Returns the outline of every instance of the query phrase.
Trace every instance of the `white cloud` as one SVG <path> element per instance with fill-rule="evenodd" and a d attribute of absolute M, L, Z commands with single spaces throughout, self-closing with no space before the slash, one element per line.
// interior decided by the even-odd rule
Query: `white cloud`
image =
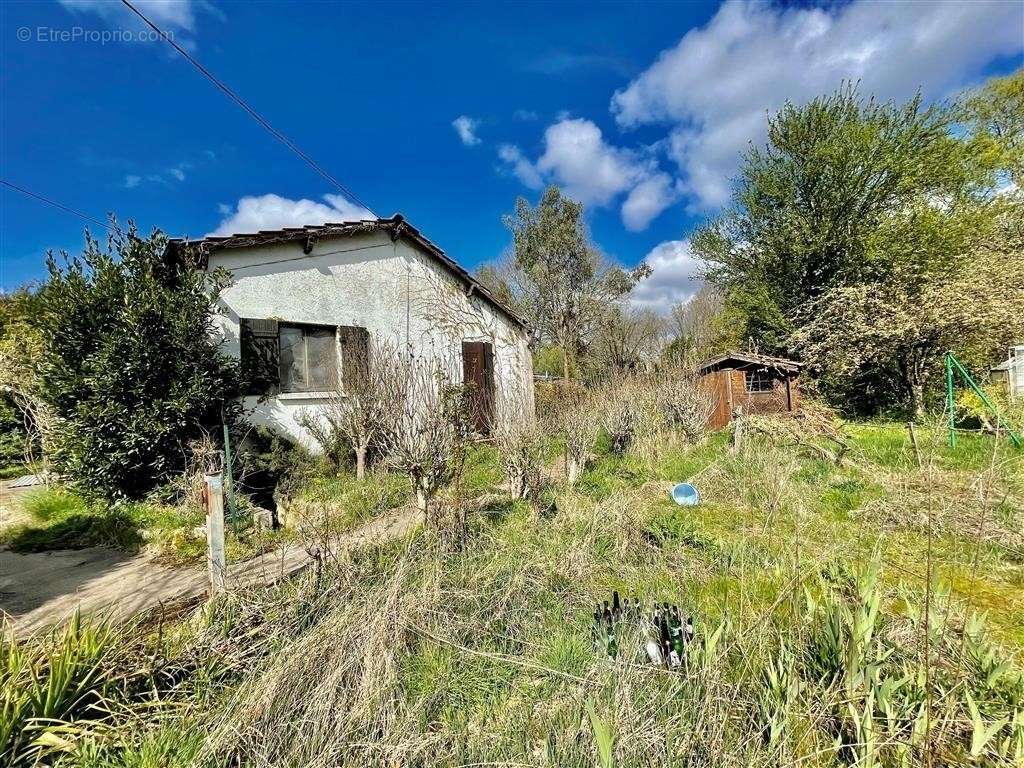
<path fill-rule="evenodd" d="M 371 213 L 340 195 L 328 194 L 323 196 L 326 204 L 307 199 L 293 200 L 274 194 L 267 194 L 260 196 L 247 196 L 240 199 L 234 209 L 223 204 L 218 208 L 225 217 L 213 232 L 205 236 L 221 236 L 255 232 L 261 230 L 373 218 Z"/>
<path fill-rule="evenodd" d="M 540 189 L 543 185 L 543 180 L 537 168 L 528 160 L 517 146 L 509 144 L 501 144 L 498 149 L 499 158 L 510 166 L 512 173 L 526 186 L 532 189 Z"/>
<path fill-rule="evenodd" d="M 702 284 L 698 275 L 702 267 L 701 263 L 693 254 L 689 240 L 665 241 L 653 248 L 643 260 L 653 269 L 651 275 L 639 283 L 630 295 L 630 300 L 636 307 L 652 309 L 660 314 L 667 314 L 672 305 L 681 301 L 686 301 L 698 291 Z"/>
<path fill-rule="evenodd" d="M 168 172 L 175 178 L 179 181 L 184 181 L 185 177 L 184 169 L 181 165 L 177 167 L 171 168 Z"/>
<path fill-rule="evenodd" d="M 191 32 L 195 29 L 195 9 L 200 8 L 207 9 L 209 4 L 185 0 L 136 0 L 134 5 L 164 31 L 172 32 L 176 30 Z M 106 20 L 121 23 L 130 21 L 133 27 L 142 23 L 122 3 L 109 0 L 60 0 L 61 5 L 75 13 L 95 13 Z"/>
<path fill-rule="evenodd" d="M 606 205 L 617 195 L 631 188 L 645 175 L 645 169 L 634 152 L 628 150 L 615 148 L 605 142 L 600 129 L 595 123 L 584 119 L 566 119 L 549 126 L 545 133 L 545 151 L 537 161 L 537 170 L 555 179 L 569 197 L 588 205 Z"/>
<path fill-rule="evenodd" d="M 920 89 L 926 98 L 941 97 L 981 76 L 985 66 L 998 56 L 1011 56 L 1024 50 L 1024 5 L 1017 2 L 978 0 L 974 2 L 883 3 L 861 0 L 820 8 L 792 7 L 742 0 L 728 0 L 704 27 L 693 29 L 612 99 L 612 110 L 623 127 L 662 122 L 672 125 L 671 152 L 683 173 L 685 188 L 697 208 L 712 209 L 727 201 L 730 180 L 749 141 L 764 141 L 766 112 L 776 111 L 787 99 L 798 103 L 835 89 L 844 80 L 861 81 L 862 92 L 884 98 L 906 99 Z"/>
<path fill-rule="evenodd" d="M 529 121 L 535 121 L 540 117 L 536 111 L 523 109 L 519 109 L 514 112 L 513 117 L 517 120 L 526 122 Z"/>
<path fill-rule="evenodd" d="M 137 175 L 132 175 L 130 174 L 125 176 L 124 183 L 124 188 L 131 189 L 137 187 L 141 181 L 141 177 Z"/>
<path fill-rule="evenodd" d="M 479 121 L 463 114 L 457 118 L 451 123 L 463 144 L 467 146 L 473 146 L 481 143 L 481 139 L 475 133 L 479 125 Z"/>
<path fill-rule="evenodd" d="M 629 194 L 622 207 L 622 217 L 625 227 L 632 231 L 640 231 L 646 229 L 649 223 L 679 198 L 679 190 L 667 173 L 658 173 L 638 183 Z"/>
<path fill-rule="evenodd" d="M 615 147 L 605 141 L 600 128 L 590 120 L 565 118 L 547 127 L 544 137 L 544 151 L 535 163 L 530 161 L 517 146 L 506 144 L 499 147 L 498 155 L 525 185 L 531 188 L 539 188 L 546 182 L 557 183 L 568 197 L 590 206 L 606 206 L 627 194 L 621 213 L 626 227 L 634 231 L 645 229 L 653 219 L 679 198 L 678 188 L 669 175 L 659 171 L 653 153 Z"/>

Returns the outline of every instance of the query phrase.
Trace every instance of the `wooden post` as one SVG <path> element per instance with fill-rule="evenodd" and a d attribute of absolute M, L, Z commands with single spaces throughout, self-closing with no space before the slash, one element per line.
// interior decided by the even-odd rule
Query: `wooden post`
<path fill-rule="evenodd" d="M 732 442 L 729 449 L 729 453 L 737 453 L 742 451 L 744 440 L 744 431 L 743 410 L 743 406 L 737 406 L 733 414 L 734 432 L 733 430 Z"/>
<path fill-rule="evenodd" d="M 223 591 L 225 586 L 226 561 L 224 535 L 224 497 L 223 472 L 218 472 L 205 475 L 206 487 L 206 500 L 207 514 L 206 523 L 208 550 L 207 557 L 211 596 Z"/>

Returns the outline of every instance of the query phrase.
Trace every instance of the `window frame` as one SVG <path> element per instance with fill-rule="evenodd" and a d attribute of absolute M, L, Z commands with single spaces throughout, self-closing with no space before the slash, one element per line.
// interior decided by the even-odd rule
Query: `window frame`
<path fill-rule="evenodd" d="M 310 383 L 310 373 L 308 339 L 312 337 L 312 332 L 328 332 L 333 340 L 333 374 L 335 381 L 338 381 L 341 373 L 341 354 L 338 336 L 338 326 L 327 324 L 297 323 L 291 322 L 279 322 L 278 327 L 279 360 L 278 373 L 278 392 L 285 395 L 294 394 L 321 393 L 328 393 L 333 391 L 332 386 L 328 380 L 323 386 L 317 385 L 313 387 Z M 287 386 L 283 362 L 285 346 L 283 342 L 283 334 L 287 331 L 300 331 L 302 335 L 304 379 L 306 383 L 305 388 L 295 388 L 289 381 Z"/>
<path fill-rule="evenodd" d="M 750 395 L 767 394 L 773 393 L 775 388 L 775 380 L 768 368 L 744 370 L 746 392 Z"/>

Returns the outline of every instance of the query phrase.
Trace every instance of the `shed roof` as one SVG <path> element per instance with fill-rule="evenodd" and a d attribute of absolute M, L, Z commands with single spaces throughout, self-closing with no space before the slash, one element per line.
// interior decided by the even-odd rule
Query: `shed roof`
<path fill-rule="evenodd" d="M 758 366 L 776 369 L 788 373 L 798 373 L 803 366 L 800 362 L 794 361 L 789 359 L 742 352 L 730 351 L 718 356 L 704 360 L 697 367 L 698 373 L 702 374 L 725 368 L 735 367 Z"/>
<path fill-rule="evenodd" d="M 205 267 L 210 252 L 224 249 L 239 248 L 290 242 L 302 242 L 304 251 L 307 255 L 311 254 L 313 246 L 320 239 L 352 236 L 377 232 L 386 232 L 394 241 L 404 238 L 438 261 L 466 285 L 468 295 L 478 294 L 486 301 L 520 326 L 527 329 L 528 325 L 524 319 L 497 298 L 465 269 L 413 226 L 401 214 L 396 213 L 392 217 L 328 223 L 228 235 L 189 240 L 185 238 L 173 238 L 168 241 L 167 255 L 176 259 L 185 249 L 199 256 L 200 264 Z"/>

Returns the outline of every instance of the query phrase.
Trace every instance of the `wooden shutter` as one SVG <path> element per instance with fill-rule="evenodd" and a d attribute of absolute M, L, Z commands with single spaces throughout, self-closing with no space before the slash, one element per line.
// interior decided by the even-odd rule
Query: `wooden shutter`
<path fill-rule="evenodd" d="M 279 361 L 280 351 L 277 320 L 240 318 L 240 329 L 241 372 L 243 383 L 243 393 L 250 395 L 261 395 L 273 394 L 279 391 Z"/>
<path fill-rule="evenodd" d="M 341 347 L 342 373 L 342 381 L 343 391 L 354 391 L 361 386 L 369 372 L 369 334 L 366 328 L 350 326 L 340 326 L 338 335 Z"/>

